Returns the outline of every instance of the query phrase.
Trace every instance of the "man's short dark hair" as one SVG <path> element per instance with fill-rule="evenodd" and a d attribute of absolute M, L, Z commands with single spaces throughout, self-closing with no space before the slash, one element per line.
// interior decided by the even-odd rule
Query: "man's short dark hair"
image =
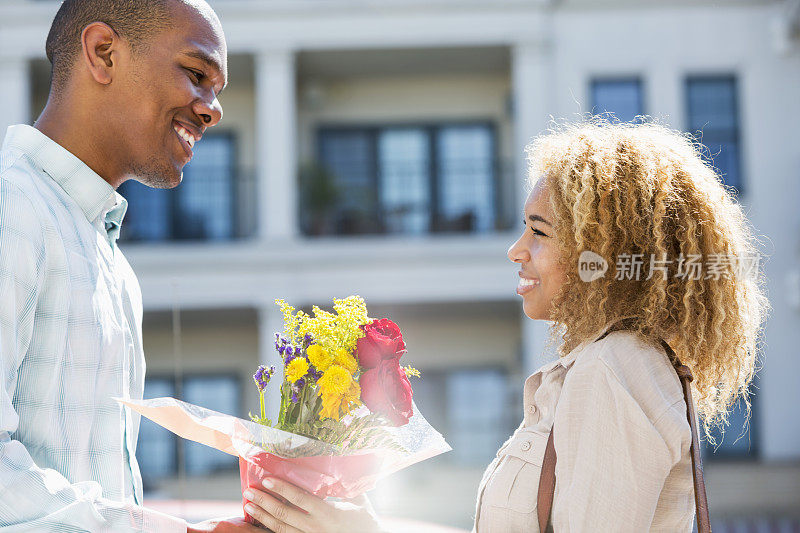
<path fill-rule="evenodd" d="M 127 40 L 136 52 L 145 45 L 149 37 L 171 26 L 172 20 L 168 4 L 170 0 L 64 0 L 53 21 L 46 42 L 46 54 L 52 66 L 52 80 L 51 87 L 61 87 L 69 78 L 71 69 L 81 50 L 81 33 L 86 26 L 94 22 L 102 22 L 108 25 Z"/>

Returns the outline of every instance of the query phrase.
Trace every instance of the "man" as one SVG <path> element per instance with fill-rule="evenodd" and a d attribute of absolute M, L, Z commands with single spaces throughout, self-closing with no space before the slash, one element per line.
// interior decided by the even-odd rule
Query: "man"
<path fill-rule="evenodd" d="M 127 204 L 114 190 L 129 178 L 153 187 L 168 188 L 179 185 L 183 168 L 206 129 L 217 124 L 223 115 L 217 96 L 226 84 L 226 42 L 217 16 L 203 0 L 65 0 L 55 18 L 45 47 L 53 68 L 48 104 L 34 127 L 20 125 L 9 127 L 0 154 L 0 525 L 16 531 L 258 531 L 240 519 L 211 521 L 189 527 L 184 521 L 143 508 L 141 478 L 135 456 L 139 418 L 117 404 L 112 397 L 142 397 L 145 367 L 141 338 L 142 303 L 137 280 L 115 242 Z"/>

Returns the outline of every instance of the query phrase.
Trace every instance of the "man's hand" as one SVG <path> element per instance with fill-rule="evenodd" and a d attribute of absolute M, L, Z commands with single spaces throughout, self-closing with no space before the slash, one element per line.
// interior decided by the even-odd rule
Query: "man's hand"
<path fill-rule="evenodd" d="M 189 524 L 187 528 L 187 533 L 231 533 L 235 532 L 252 533 L 264 533 L 264 529 L 255 526 L 244 521 L 243 517 L 233 517 L 225 519 L 214 519 L 205 521 L 194 525 Z"/>

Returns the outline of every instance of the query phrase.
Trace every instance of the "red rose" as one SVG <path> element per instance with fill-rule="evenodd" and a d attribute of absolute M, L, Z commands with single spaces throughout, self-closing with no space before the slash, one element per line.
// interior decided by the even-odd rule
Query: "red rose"
<path fill-rule="evenodd" d="M 360 376 L 361 400 L 373 413 L 384 415 L 396 426 L 406 425 L 413 414 L 412 401 L 413 392 L 408 378 L 396 359 L 382 360 L 378 367 L 369 369 Z"/>
<path fill-rule="evenodd" d="M 384 360 L 397 360 L 407 351 L 399 328 L 393 321 L 383 318 L 362 327 L 366 335 L 357 341 L 356 354 L 361 367 L 369 369 L 377 367 Z"/>

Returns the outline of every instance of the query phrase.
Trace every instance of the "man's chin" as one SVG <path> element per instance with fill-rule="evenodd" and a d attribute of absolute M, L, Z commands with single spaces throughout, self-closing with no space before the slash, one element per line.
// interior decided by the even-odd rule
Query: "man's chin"
<path fill-rule="evenodd" d="M 173 175 L 169 177 L 169 186 L 165 188 L 171 189 L 176 187 L 182 183 L 183 175 L 183 173 L 182 168 L 178 173 Z"/>
<path fill-rule="evenodd" d="M 158 189 L 172 189 L 178 186 L 182 181 L 183 175 L 182 168 L 171 168 L 167 170 L 140 172 L 133 178 L 137 181 L 148 187 Z"/>

